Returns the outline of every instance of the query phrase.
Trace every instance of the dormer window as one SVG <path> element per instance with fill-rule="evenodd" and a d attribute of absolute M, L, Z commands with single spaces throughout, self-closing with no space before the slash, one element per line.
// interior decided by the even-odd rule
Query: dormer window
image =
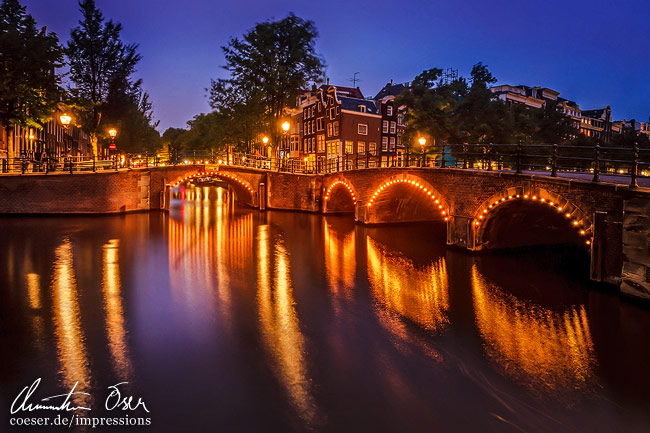
<path fill-rule="evenodd" d="M 359 111 L 363 113 L 367 112 L 366 111 L 366 106 L 364 105 L 359 105 L 358 108 L 359 106 Z"/>
<path fill-rule="evenodd" d="M 392 116 L 393 114 L 393 107 L 389 105 L 388 107 L 387 105 L 387 114 L 388 116 Z"/>

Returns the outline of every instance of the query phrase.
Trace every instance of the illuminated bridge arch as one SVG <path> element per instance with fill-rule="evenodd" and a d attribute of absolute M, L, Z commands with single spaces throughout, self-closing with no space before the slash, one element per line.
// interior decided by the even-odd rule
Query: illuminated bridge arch
<path fill-rule="evenodd" d="M 325 192 L 323 204 L 323 212 L 327 213 L 344 212 L 354 212 L 354 208 L 357 202 L 358 195 L 352 184 L 345 178 L 341 177 L 336 179 L 330 183 Z"/>
<path fill-rule="evenodd" d="M 242 178 L 232 173 L 214 170 L 191 173 L 177 179 L 167 185 L 171 188 L 174 188 L 184 182 L 197 178 L 209 176 L 218 178 L 231 186 L 235 193 L 238 201 L 251 206 L 255 206 L 255 190 L 249 182 Z"/>
<path fill-rule="evenodd" d="M 415 221 L 428 221 L 438 219 L 448 220 L 450 210 L 447 202 L 437 189 L 420 177 L 408 174 L 400 174 L 384 179 L 372 192 L 367 203 L 367 223 L 376 223 L 404 222 Z"/>
<path fill-rule="evenodd" d="M 575 239 L 588 246 L 592 243 L 593 227 L 591 218 L 576 205 L 560 195 L 542 188 L 527 190 L 522 187 L 513 187 L 495 194 L 479 206 L 473 214 L 476 237 L 476 245 L 478 249 L 495 247 L 499 242 L 498 235 L 493 231 L 499 231 L 499 227 L 504 228 L 508 226 L 515 231 L 513 224 L 517 222 L 513 219 L 515 213 L 524 214 L 528 217 L 535 216 L 530 223 L 536 226 L 543 225 L 545 220 L 549 227 L 560 227 L 573 233 L 570 238 Z M 544 243 L 552 243 L 554 238 L 547 238 Z M 532 242 L 528 239 L 529 245 L 537 242 Z M 547 236 L 541 232 L 540 236 Z M 563 241 L 559 237 L 556 241 Z"/>

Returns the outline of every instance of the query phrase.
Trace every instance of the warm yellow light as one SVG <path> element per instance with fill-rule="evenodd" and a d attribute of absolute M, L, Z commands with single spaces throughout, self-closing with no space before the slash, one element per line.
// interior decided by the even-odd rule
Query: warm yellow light
<path fill-rule="evenodd" d="M 59 117 L 61 123 L 64 127 L 68 127 L 68 126 L 70 123 L 72 118 L 68 115 L 64 113 L 64 114 Z"/>
<path fill-rule="evenodd" d="M 34 133 L 31 131 L 30 130 L 29 136 L 29 140 L 34 140 L 35 138 Z"/>
<path fill-rule="evenodd" d="M 290 129 L 290 125 L 288 121 L 286 121 L 282 123 L 282 128 L 284 132 L 286 132 Z"/>
<path fill-rule="evenodd" d="M 108 130 L 108 132 L 109 136 L 113 139 L 115 138 L 117 134 L 117 130 L 114 128 L 112 128 Z"/>
<path fill-rule="evenodd" d="M 269 138 L 266 136 L 265 135 L 262 139 L 263 143 L 266 144 L 269 142 Z"/>
<path fill-rule="evenodd" d="M 420 137 L 418 140 L 418 141 L 421 146 L 425 146 L 426 142 L 426 138 L 424 137 Z"/>

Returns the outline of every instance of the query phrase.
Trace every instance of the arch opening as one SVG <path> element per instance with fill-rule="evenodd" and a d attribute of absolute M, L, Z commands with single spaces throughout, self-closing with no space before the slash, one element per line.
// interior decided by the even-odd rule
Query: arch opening
<path fill-rule="evenodd" d="M 355 208 L 356 201 L 356 195 L 350 185 L 342 181 L 336 181 L 330 185 L 325 194 L 325 205 L 324 209 L 325 213 L 353 213 Z"/>
<path fill-rule="evenodd" d="M 474 220 L 477 237 L 477 246 L 481 249 L 507 249 L 543 245 L 560 245 L 565 244 L 578 245 L 589 247 L 591 243 L 591 221 L 583 212 L 566 200 L 547 191 L 526 192 L 517 190 L 511 190 L 493 197 L 481 206 Z"/>
<path fill-rule="evenodd" d="M 172 198 L 187 199 L 197 200 L 196 194 L 202 200 L 209 200 L 217 195 L 209 193 L 220 187 L 227 191 L 229 196 L 236 202 L 250 206 L 255 206 L 254 200 L 255 196 L 253 188 L 247 181 L 229 173 L 216 171 L 211 171 L 207 172 L 200 172 L 189 174 L 169 184 L 172 192 Z M 180 186 L 185 186 L 185 196 L 182 191 L 175 190 Z M 188 198 L 187 192 L 191 192 Z M 191 189 L 186 187 L 191 185 Z"/>
<path fill-rule="evenodd" d="M 368 224 L 430 221 L 441 220 L 447 221 L 449 213 L 448 206 L 438 191 L 425 181 L 413 176 L 401 176 L 387 179 L 375 190 L 367 204 L 368 214 Z"/>

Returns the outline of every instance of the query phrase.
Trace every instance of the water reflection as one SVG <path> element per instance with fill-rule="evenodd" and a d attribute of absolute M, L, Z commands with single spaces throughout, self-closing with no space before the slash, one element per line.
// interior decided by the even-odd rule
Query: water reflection
<path fill-rule="evenodd" d="M 54 321 L 58 355 L 60 366 L 59 373 L 62 377 L 65 390 L 71 390 L 78 380 L 79 384 L 77 391 L 90 389 L 91 375 L 82 327 L 76 279 L 74 271 L 72 245 L 67 237 L 55 251 L 55 257 L 52 288 Z M 85 394 L 74 394 L 73 399 L 76 406 L 91 407 L 92 396 Z"/>
<path fill-rule="evenodd" d="M 129 353 L 123 308 L 123 303 L 121 295 L 120 271 L 119 266 L 119 240 L 115 239 L 111 239 L 103 247 L 103 284 L 104 305 L 106 313 L 106 328 L 110 351 L 113 363 L 113 367 L 117 376 L 121 381 L 128 382 L 131 380 L 132 370 Z"/>
<path fill-rule="evenodd" d="M 427 266 L 421 268 L 415 267 L 409 259 L 397 254 L 391 254 L 388 249 L 367 236 L 367 251 L 368 273 L 373 295 L 384 307 L 432 332 L 440 332 L 449 322 L 448 315 L 449 305 L 448 280 L 445 259 L 441 258 Z"/>
<path fill-rule="evenodd" d="M 333 228 L 332 224 L 326 221 L 323 226 L 324 231 L 325 264 L 328 283 L 335 296 L 334 299 L 338 300 L 341 296 L 349 301 L 352 295 L 354 285 L 356 265 L 356 251 L 355 246 L 356 242 L 354 229 L 348 232 L 338 231 Z"/>
<path fill-rule="evenodd" d="M 298 318 L 294 305 L 293 290 L 290 278 L 290 257 L 281 239 L 270 241 L 271 234 L 268 225 L 259 225 L 257 234 L 258 268 L 258 298 L 259 318 L 265 347 L 271 354 L 276 375 L 289 396 L 290 401 L 300 417 L 310 428 L 314 428 L 317 422 L 318 414 L 316 403 L 312 393 L 310 381 L 306 367 L 305 340 L 300 330 Z"/>
<path fill-rule="evenodd" d="M 169 220 L 169 248 L 170 280 L 175 309 L 179 318 L 191 317 L 192 321 L 192 336 L 198 338 L 206 332 L 212 332 L 211 325 L 218 317 L 228 328 L 232 322 L 232 294 L 230 288 L 243 279 L 246 271 L 253 266 L 253 214 L 249 212 L 234 212 L 232 197 L 219 187 L 205 193 L 206 197 L 214 193 L 216 200 L 208 202 L 182 203 L 172 212 L 172 216 Z"/>
<path fill-rule="evenodd" d="M 501 291 L 497 286 L 486 279 L 474 265 L 471 271 L 472 290 L 477 324 L 487 355 L 510 377 L 534 390 L 546 392 L 564 389 L 585 389 L 591 383 L 595 365 L 592 341 L 584 305 L 576 305 L 562 312 L 552 311 L 529 302 L 522 301 Z"/>

